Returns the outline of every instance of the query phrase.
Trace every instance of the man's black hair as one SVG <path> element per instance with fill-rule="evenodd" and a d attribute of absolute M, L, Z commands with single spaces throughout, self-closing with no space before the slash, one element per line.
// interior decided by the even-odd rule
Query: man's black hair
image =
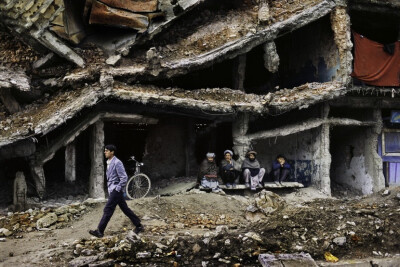
<path fill-rule="evenodd" d="M 116 146 L 112 144 L 108 144 L 110 145 L 106 145 L 105 148 L 106 149 L 110 151 L 110 152 L 114 152 L 115 154 L 116 150 Z"/>
<path fill-rule="evenodd" d="M 279 154 L 276 158 L 276 159 L 281 158 L 285 159 L 286 160 L 285 156 L 281 154 Z"/>

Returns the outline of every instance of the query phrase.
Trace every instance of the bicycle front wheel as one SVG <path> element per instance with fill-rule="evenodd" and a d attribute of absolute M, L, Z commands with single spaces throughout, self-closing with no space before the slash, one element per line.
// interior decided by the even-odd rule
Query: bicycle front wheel
<path fill-rule="evenodd" d="M 150 189 L 151 185 L 151 183 L 150 178 L 146 175 L 142 173 L 132 176 L 128 181 L 126 187 L 126 192 L 127 196 L 131 199 L 136 199 L 145 197 L 148 193 Z"/>

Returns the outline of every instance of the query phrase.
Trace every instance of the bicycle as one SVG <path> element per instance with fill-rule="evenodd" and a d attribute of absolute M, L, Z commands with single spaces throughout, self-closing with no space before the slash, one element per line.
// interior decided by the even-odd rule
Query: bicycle
<path fill-rule="evenodd" d="M 151 185 L 151 183 L 150 179 L 146 174 L 142 173 L 140 169 L 144 164 L 136 160 L 134 156 L 131 156 L 129 160 L 127 161 L 133 161 L 134 165 L 130 168 L 127 168 L 128 172 L 132 175 L 128 180 L 125 191 L 126 192 L 126 196 L 130 199 L 136 199 L 145 197 L 148 193 L 150 189 Z"/>

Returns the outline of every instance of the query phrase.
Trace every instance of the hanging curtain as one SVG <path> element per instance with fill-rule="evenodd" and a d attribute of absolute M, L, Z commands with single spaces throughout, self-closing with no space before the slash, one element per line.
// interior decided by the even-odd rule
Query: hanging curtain
<path fill-rule="evenodd" d="M 400 40 L 390 45 L 384 45 L 369 39 L 355 32 L 353 32 L 355 48 L 354 65 L 352 76 L 370 85 L 381 86 L 400 86 Z"/>

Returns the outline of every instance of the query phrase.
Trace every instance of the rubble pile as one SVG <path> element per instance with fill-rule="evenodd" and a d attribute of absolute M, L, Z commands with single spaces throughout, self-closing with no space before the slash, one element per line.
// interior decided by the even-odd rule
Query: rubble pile
<path fill-rule="evenodd" d="M 52 230 L 67 227 L 69 222 L 78 219 L 95 205 L 98 203 L 105 201 L 103 200 L 88 199 L 81 203 L 75 203 L 58 207 L 45 207 L 32 209 L 22 212 L 8 212 L 7 216 L 0 217 L 0 237 L 14 236 L 16 238 L 23 238 L 24 233 L 40 230 Z"/>
<path fill-rule="evenodd" d="M 72 246 L 73 252 L 76 257 L 74 260 L 70 261 L 69 266 L 79 266 L 83 262 L 91 261 L 92 266 L 96 266 L 102 264 L 105 259 L 111 259 L 116 262 L 142 264 L 159 264 L 163 266 L 170 264 L 181 265 L 200 264 L 206 264 L 206 266 L 212 266 L 216 264 L 233 264 L 256 263 L 257 256 L 264 251 L 260 246 L 263 242 L 261 237 L 256 233 L 252 232 L 242 233 L 228 233 L 228 226 L 218 228 L 214 231 L 208 231 L 202 234 L 194 234 L 187 232 L 184 234 L 171 235 L 159 238 L 152 236 L 139 237 L 131 231 L 127 233 L 115 236 L 98 239 L 84 239 L 76 240 Z"/>
<path fill-rule="evenodd" d="M 168 197 L 155 197 L 135 200 L 127 202 L 142 220 L 146 230 L 138 236 L 132 232 L 133 226 L 117 209 L 110 226 L 105 232 L 106 236 L 102 238 L 91 237 L 87 232 L 100 215 L 103 207 L 99 205 L 91 209 L 92 204 L 85 203 L 60 207 L 43 212 L 36 210 L 41 217 L 31 222 L 29 213 L 16 213 L 1 219 L 1 236 L 9 235 L 4 242 L 36 242 L 28 237 L 35 233 L 25 233 L 23 240 L 19 241 L 19 235 L 24 232 L 12 230 L 18 222 L 20 229 L 43 227 L 54 229 L 51 234 L 41 236 L 43 242 L 52 250 L 48 257 L 40 259 L 42 265 L 65 266 L 112 266 L 116 264 L 123 266 L 228 266 L 259 266 L 259 254 L 283 255 L 288 254 L 309 253 L 311 257 L 317 261 L 325 261 L 326 255 L 333 255 L 327 258 L 337 258 L 339 262 L 349 259 L 364 259 L 369 257 L 387 259 L 397 256 L 400 232 L 397 228 L 399 219 L 400 188 L 394 188 L 370 196 L 342 199 L 326 198 L 313 200 L 312 194 L 308 189 L 306 194 L 300 194 L 302 189 L 295 194 L 298 200 L 287 202 L 284 194 L 279 195 L 263 190 L 252 197 L 248 197 L 189 192 Z M 83 229 L 73 229 L 73 234 L 69 233 L 67 239 L 58 240 L 58 244 L 53 243 L 55 233 L 69 229 L 56 229 L 68 225 L 59 218 L 68 218 L 72 214 L 71 226 L 84 225 Z M 256 220 L 248 217 L 249 212 L 263 214 L 263 218 Z M 23 217 L 29 224 L 19 221 Z M 90 209 L 97 212 L 86 212 Z M 14 253 L 17 249 L 10 249 Z M 80 219 L 74 220 L 77 215 Z"/>
<path fill-rule="evenodd" d="M 0 62 L 8 67 L 19 67 L 17 68 L 25 67 L 29 67 L 33 62 L 39 58 L 38 53 L 33 50 L 33 49 L 22 42 L 10 34 L 5 31 L 0 30 Z"/>

